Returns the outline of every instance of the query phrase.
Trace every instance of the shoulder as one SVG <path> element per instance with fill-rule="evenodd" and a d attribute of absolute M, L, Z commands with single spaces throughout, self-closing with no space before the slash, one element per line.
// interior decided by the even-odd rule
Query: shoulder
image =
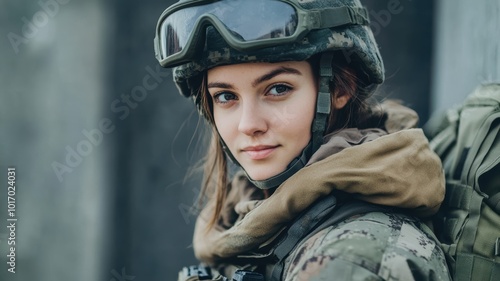
<path fill-rule="evenodd" d="M 411 217 L 395 214 L 373 212 L 368 214 L 352 217 L 336 225 L 326 228 L 302 242 L 288 257 L 284 280 L 330 280 L 334 276 L 336 280 L 449 280 L 447 268 L 443 253 L 436 243 L 421 229 L 422 225 L 416 220 Z"/>

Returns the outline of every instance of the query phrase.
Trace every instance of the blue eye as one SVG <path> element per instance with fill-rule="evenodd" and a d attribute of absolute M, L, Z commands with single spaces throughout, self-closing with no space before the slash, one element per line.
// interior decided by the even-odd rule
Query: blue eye
<path fill-rule="evenodd" d="M 279 96 L 286 94 L 286 93 L 292 89 L 292 87 L 282 84 L 277 84 L 270 88 L 269 93 L 270 95 Z"/>
<path fill-rule="evenodd" d="M 216 103 L 219 103 L 224 104 L 229 102 L 232 100 L 236 100 L 237 98 L 234 94 L 226 92 L 221 92 L 223 93 L 215 94 L 213 98 Z"/>

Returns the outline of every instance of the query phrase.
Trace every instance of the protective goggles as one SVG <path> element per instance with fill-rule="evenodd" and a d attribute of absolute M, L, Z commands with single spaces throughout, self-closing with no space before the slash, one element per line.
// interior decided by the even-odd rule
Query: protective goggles
<path fill-rule="evenodd" d="M 207 0 L 194 0 L 174 4 L 163 12 L 158 22 L 154 41 L 156 57 L 163 67 L 172 67 L 195 59 L 195 55 L 204 45 L 205 41 L 206 27 L 210 25 L 214 27 L 231 47 L 240 51 L 244 51 L 300 41 L 310 30 L 336 27 L 355 24 L 360 25 L 369 25 L 369 18 L 366 9 L 362 8 L 346 7 L 328 8 L 313 10 L 307 10 L 298 5 L 295 0 L 225 0 L 221 1 Z"/>

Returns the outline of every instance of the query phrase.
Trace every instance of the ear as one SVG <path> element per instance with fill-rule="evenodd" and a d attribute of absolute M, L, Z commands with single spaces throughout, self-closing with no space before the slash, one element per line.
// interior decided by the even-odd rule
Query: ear
<path fill-rule="evenodd" d="M 338 110 L 342 109 L 348 102 L 350 100 L 351 96 L 349 94 L 343 93 L 345 94 L 340 94 L 336 96 L 333 97 L 333 101 L 332 103 L 335 109 Z"/>

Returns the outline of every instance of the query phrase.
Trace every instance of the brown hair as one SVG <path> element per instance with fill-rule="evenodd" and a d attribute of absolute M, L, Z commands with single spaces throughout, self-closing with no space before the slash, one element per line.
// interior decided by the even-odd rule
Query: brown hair
<path fill-rule="evenodd" d="M 340 110 L 332 110 L 327 124 L 326 134 L 330 133 L 343 128 L 361 127 L 365 127 L 366 116 L 371 115 L 370 107 L 367 101 L 370 92 L 366 90 L 364 84 L 358 76 L 355 70 L 344 58 L 344 56 L 337 56 L 335 61 L 332 63 L 333 77 L 329 87 L 331 93 L 332 109 L 335 98 L 341 95 L 349 95 L 350 98 L 347 104 Z M 198 201 L 200 207 L 204 203 L 204 199 L 215 200 L 215 208 L 207 226 L 207 231 L 213 227 L 218 219 L 225 201 L 227 192 L 228 176 L 227 157 L 223 149 L 219 134 L 216 129 L 213 117 L 213 106 L 212 99 L 208 93 L 207 87 L 206 72 L 199 90 L 200 108 L 211 125 L 211 138 L 207 153 L 204 162 L 204 176 L 201 190 Z M 315 56 L 308 60 L 314 72 L 315 77 L 318 77 L 319 65 L 319 57 Z M 215 198 L 209 196 L 215 194 Z"/>

